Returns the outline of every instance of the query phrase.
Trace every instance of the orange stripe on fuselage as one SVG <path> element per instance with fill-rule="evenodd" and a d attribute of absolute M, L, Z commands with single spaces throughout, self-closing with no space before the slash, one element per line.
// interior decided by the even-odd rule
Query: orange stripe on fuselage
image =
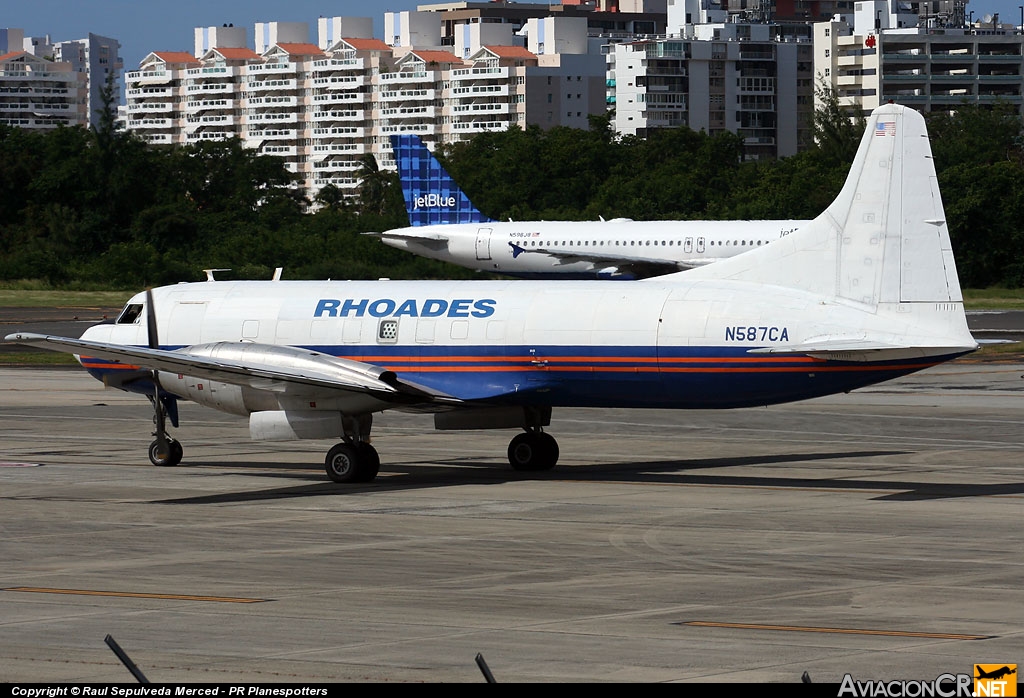
<path fill-rule="evenodd" d="M 434 356 L 404 356 L 384 355 L 378 356 L 356 355 L 346 355 L 339 357 L 368 363 L 385 364 L 392 362 L 418 362 L 431 363 L 444 362 L 485 363 L 546 361 L 550 364 L 555 362 L 578 363 L 582 362 L 603 363 L 749 363 L 755 362 L 762 363 L 769 361 L 791 363 L 822 363 L 827 360 L 807 356 L 787 357 L 668 357 L 574 356 L 549 356 L 540 354 L 523 356 L 462 356 L 456 355 L 444 356 L 440 355 Z"/>
<path fill-rule="evenodd" d="M 601 373 L 741 373 L 846 372 L 915 370 L 935 366 L 938 362 L 872 365 L 823 366 L 826 360 L 813 357 L 709 357 L 705 358 L 683 357 L 589 357 L 581 356 L 544 358 L 535 356 L 508 357 L 456 356 L 356 356 L 342 357 L 374 364 L 396 372 L 427 373 L 452 372 L 517 372 L 526 370 Z M 86 369 L 137 371 L 142 369 L 137 365 L 116 363 L 95 363 L 91 357 L 81 357 L 80 362 Z M 681 364 L 740 364 L 731 366 L 690 366 Z M 477 365 L 461 366 L 444 363 L 494 364 L 485 366 Z M 615 363 L 640 364 L 629 366 L 606 366 Z M 784 364 L 765 367 L 765 363 Z"/>

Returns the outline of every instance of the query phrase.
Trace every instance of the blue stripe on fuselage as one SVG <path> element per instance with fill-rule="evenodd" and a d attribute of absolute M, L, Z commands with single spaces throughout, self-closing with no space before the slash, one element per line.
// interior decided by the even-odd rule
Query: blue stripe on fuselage
<path fill-rule="evenodd" d="M 501 403 L 588 407 L 712 408 L 762 406 L 848 391 L 917 371 L 953 357 L 942 357 L 874 362 L 848 362 L 817 360 L 804 356 L 749 354 L 750 347 L 676 347 L 538 346 L 334 345 L 305 347 L 315 351 L 385 367 L 405 379 L 466 400 L 482 400 Z M 88 370 L 96 379 L 125 372 L 119 363 L 89 358 Z M 124 388 L 132 392 L 152 393 L 152 384 L 142 379 Z"/>

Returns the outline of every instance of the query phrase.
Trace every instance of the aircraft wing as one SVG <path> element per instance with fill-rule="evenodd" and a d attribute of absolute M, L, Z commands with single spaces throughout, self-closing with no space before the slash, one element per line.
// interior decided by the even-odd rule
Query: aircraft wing
<path fill-rule="evenodd" d="M 515 259 L 521 254 L 542 254 L 556 259 L 559 265 L 566 265 L 581 262 L 588 262 L 597 267 L 615 267 L 621 271 L 633 272 L 638 276 L 647 276 L 662 275 L 690 269 L 707 262 L 691 262 L 676 260 L 670 260 L 617 253 L 556 250 L 547 248 L 527 249 L 509 241 Z"/>
<path fill-rule="evenodd" d="M 322 399 L 361 395 L 373 397 L 386 403 L 408 406 L 455 406 L 461 403 L 460 399 L 399 379 L 395 372 L 369 364 L 293 347 L 234 342 L 220 342 L 193 346 L 172 351 L 28 333 L 7 335 L 6 340 L 53 350 L 127 363 L 147 369 L 180 374 L 284 394 Z"/>

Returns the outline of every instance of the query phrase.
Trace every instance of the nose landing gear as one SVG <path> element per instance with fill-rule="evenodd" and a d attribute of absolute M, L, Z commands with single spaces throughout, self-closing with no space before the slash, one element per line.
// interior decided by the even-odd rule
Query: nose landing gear
<path fill-rule="evenodd" d="M 163 443 L 158 439 L 151 442 L 148 452 L 151 463 L 156 466 L 165 467 L 172 467 L 176 466 L 181 462 L 183 455 L 183 448 L 180 442 L 166 435 Z"/>

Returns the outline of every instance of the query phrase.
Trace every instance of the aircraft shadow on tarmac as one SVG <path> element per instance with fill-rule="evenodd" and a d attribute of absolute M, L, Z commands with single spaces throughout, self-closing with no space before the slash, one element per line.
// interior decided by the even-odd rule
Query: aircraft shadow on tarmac
<path fill-rule="evenodd" d="M 863 480 L 834 477 L 810 478 L 749 475 L 701 474 L 693 472 L 706 469 L 905 455 L 909 452 L 891 451 L 854 451 L 682 460 L 615 463 L 562 467 L 554 471 L 538 473 L 516 473 L 503 466 L 466 458 L 411 465 L 390 463 L 374 483 L 341 486 L 327 481 L 250 491 L 224 493 L 151 501 L 166 504 L 216 504 L 322 496 L 364 495 L 382 492 L 475 484 L 500 484 L 525 480 L 628 482 L 655 484 L 700 485 L 751 487 L 886 491 L 873 499 L 898 501 L 1024 494 L 1024 483 L 979 484 L 975 483 L 940 483 L 894 480 Z M 302 465 L 269 462 L 243 465 L 208 462 L 194 462 L 182 467 L 217 468 L 234 475 L 243 474 L 305 481 L 323 478 L 321 470 Z"/>

